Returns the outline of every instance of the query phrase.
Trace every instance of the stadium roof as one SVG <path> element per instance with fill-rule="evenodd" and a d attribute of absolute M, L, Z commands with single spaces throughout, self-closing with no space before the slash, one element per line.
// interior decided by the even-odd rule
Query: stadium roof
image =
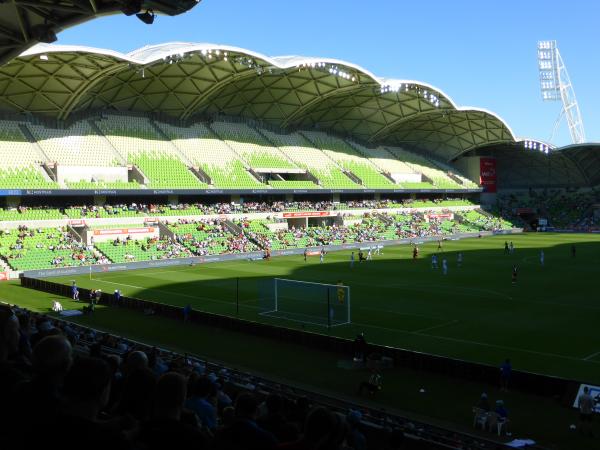
<path fill-rule="evenodd" d="M 142 10 L 151 10 L 169 15 L 177 15 L 187 11 L 195 6 L 201 0 L 48 0 L 33 1 L 29 0 L 16 0 L 8 1 L 0 0 L 0 66 L 38 42 L 51 42 L 56 40 L 56 33 L 65 28 L 94 18 L 98 16 L 122 12 L 130 15 Z"/>
<path fill-rule="evenodd" d="M 37 44 L 0 68 L 0 112 L 39 115 L 65 120 L 77 112 L 103 110 L 129 112 L 158 113 L 185 120 L 201 115 L 227 115 L 255 119 L 284 128 L 318 128 L 349 136 L 364 142 L 417 147 L 445 160 L 451 160 L 468 151 L 481 147 L 518 141 L 505 121 L 490 111 L 473 107 L 460 107 L 440 89 L 419 81 L 382 78 L 357 65 L 336 59 L 298 56 L 270 57 L 240 48 L 222 45 L 178 42 L 145 47 L 127 54 L 101 49 L 73 46 Z"/>

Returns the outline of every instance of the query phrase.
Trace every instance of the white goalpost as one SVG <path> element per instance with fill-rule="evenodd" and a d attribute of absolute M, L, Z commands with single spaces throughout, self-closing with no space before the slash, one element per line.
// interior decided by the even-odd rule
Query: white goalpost
<path fill-rule="evenodd" d="M 342 284 L 332 284 L 276 278 L 265 281 L 261 289 L 260 302 L 260 315 L 308 324 L 330 327 L 345 325 L 351 323 L 351 306 L 350 287 Z"/>

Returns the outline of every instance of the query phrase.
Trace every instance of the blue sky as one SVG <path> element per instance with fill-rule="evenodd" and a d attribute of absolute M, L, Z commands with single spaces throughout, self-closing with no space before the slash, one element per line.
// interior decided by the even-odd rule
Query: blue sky
<path fill-rule="evenodd" d="M 600 92 L 598 88 L 600 28 L 600 1 L 576 0 L 566 3 L 555 0 L 475 0 L 412 2 L 397 0 L 299 0 L 204 0 L 191 11 L 175 18 L 159 16 L 151 27 L 134 18 L 121 15 L 100 18 L 61 32 L 58 43 L 87 45 L 127 52 L 146 45 L 174 41 L 207 42 L 234 45 L 272 56 L 297 54 L 301 55 L 334 57 L 358 64 L 380 76 L 423 81 L 438 87 L 462 106 L 475 106 L 491 110 L 507 121 L 517 136 L 549 139 L 561 104 L 541 101 L 536 60 L 537 40 L 556 39 L 578 98 L 588 141 L 600 141 Z M 559 145 L 571 143 L 564 120 L 553 142 Z"/>

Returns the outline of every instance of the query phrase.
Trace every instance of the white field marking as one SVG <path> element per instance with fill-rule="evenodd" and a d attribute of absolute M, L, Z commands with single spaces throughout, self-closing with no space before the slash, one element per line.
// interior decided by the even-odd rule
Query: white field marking
<path fill-rule="evenodd" d="M 489 292 L 502 297 L 507 300 L 519 303 L 523 303 L 547 305 L 566 307 L 573 309 L 580 309 L 600 310 L 600 306 L 584 305 L 575 305 L 571 303 L 566 303 L 551 301 L 539 300 L 517 299 L 502 293 L 496 291 L 484 289 L 476 288 L 447 285 L 440 285 L 420 283 L 404 283 L 402 284 L 385 284 L 381 287 L 403 287 L 411 289 L 420 289 L 423 287 L 428 288 L 426 287 L 440 288 L 438 289 L 430 289 L 430 292 L 437 292 L 441 290 L 448 292 L 452 290 L 474 291 Z M 353 283 L 353 285 L 367 285 L 365 284 Z M 472 296 L 475 294 L 471 293 L 467 294 Z"/>
<path fill-rule="evenodd" d="M 510 347 L 476 341 L 455 338 L 424 333 L 419 331 L 411 331 L 398 329 L 394 329 L 373 325 L 358 323 L 354 322 L 353 324 L 357 326 L 384 330 L 397 333 L 430 337 L 436 339 L 480 346 L 505 350 L 509 351 L 518 352 L 563 359 L 573 361 L 583 361 L 595 364 L 600 364 L 600 362 L 562 355 L 519 348 Z"/>
<path fill-rule="evenodd" d="M 475 291 L 478 291 L 495 295 L 500 297 L 507 298 L 512 300 L 513 298 L 507 294 L 492 290 L 473 287 L 469 287 L 448 285 L 444 285 L 425 283 L 392 283 L 390 284 L 381 284 L 380 287 L 389 288 L 399 287 L 403 288 L 428 290 L 432 292 L 437 292 L 442 291 L 446 292 L 460 290 L 467 293 L 467 295 L 476 296 Z M 372 286 L 372 284 L 352 282 L 352 285 L 367 286 Z M 428 288 L 434 288 L 432 289 L 426 289 Z"/>
<path fill-rule="evenodd" d="M 595 353 L 594 353 L 583 358 L 584 361 L 588 361 L 599 355 L 600 355 L 600 351 Z"/>
<path fill-rule="evenodd" d="M 280 311 L 268 311 L 266 312 L 259 313 L 259 315 L 268 317 L 302 323 L 310 324 L 314 325 L 327 327 L 327 323 L 310 322 L 305 320 L 301 320 L 290 318 L 284 314 L 292 314 L 296 316 L 301 316 L 308 317 L 312 319 L 316 316 L 300 313 L 290 313 L 280 312 L 285 315 L 281 316 L 276 314 Z M 352 324 L 349 322 L 342 323 L 338 323 L 329 325 L 332 327 L 337 326 L 348 325 Z"/>
<path fill-rule="evenodd" d="M 439 317 L 413 313 L 407 313 L 385 309 L 380 308 L 360 307 L 355 308 L 355 309 L 371 311 L 380 312 L 391 314 L 406 316 L 417 317 L 435 320 L 445 320 L 446 318 Z"/>
<path fill-rule="evenodd" d="M 189 298 L 199 300 L 205 300 L 217 303 L 229 305 L 234 305 L 237 303 L 234 301 L 225 301 L 216 299 L 211 297 L 197 296 L 186 294 L 180 293 L 176 293 L 171 291 L 144 287 L 123 283 L 114 282 L 105 280 L 96 280 L 97 282 L 129 287 L 139 289 L 150 291 L 154 291 L 170 295 Z M 240 303 L 241 307 L 253 309 L 258 309 L 258 306 L 252 305 L 247 305 Z M 176 305 L 171 305 L 163 302 L 159 302 L 169 306 L 178 306 Z"/>
<path fill-rule="evenodd" d="M 436 329 L 441 328 L 455 324 L 459 322 L 459 320 L 454 320 L 444 323 L 424 328 L 415 331 L 412 333 L 419 334 Z"/>
<path fill-rule="evenodd" d="M 488 292 L 493 294 L 515 302 L 523 303 L 558 306 L 563 307 L 567 307 L 571 309 L 577 309 L 600 310 L 600 307 L 588 305 L 574 305 L 570 303 L 565 303 L 550 301 L 539 300 L 517 299 L 502 293 L 496 291 L 484 289 L 467 287 L 460 287 L 460 289 L 474 291 Z M 430 290 L 436 292 L 443 289 L 445 292 L 448 288 L 455 289 L 456 286 L 447 285 L 415 284 L 404 283 L 402 284 L 383 284 L 382 287 L 411 287 L 417 289 L 422 286 L 438 287 L 440 289 Z M 155 274 L 165 273 L 188 272 L 197 269 L 197 266 L 201 266 L 207 268 L 212 264 L 207 264 L 203 265 L 199 264 L 191 269 L 183 269 L 156 271 L 143 273 L 146 269 L 142 269 L 136 272 L 135 276 L 147 276 Z M 122 271 L 124 272 L 111 273 L 111 279 L 118 278 L 125 276 L 131 276 L 131 271 Z M 94 281 L 100 281 L 106 279 L 103 277 L 101 278 L 93 278 Z M 354 285 L 368 285 L 361 283 L 351 283 Z M 250 273 L 257 273 L 253 271 L 243 271 Z M 231 264 L 234 267 L 241 264 L 236 263 L 235 266 Z M 200 270 L 198 273 L 202 273 Z M 243 265 L 247 267 L 244 263 Z M 213 280 L 218 281 L 218 279 Z"/>

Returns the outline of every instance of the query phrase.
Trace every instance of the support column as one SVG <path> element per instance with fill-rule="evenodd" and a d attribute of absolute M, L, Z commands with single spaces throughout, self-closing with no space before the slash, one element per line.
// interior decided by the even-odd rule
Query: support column
<path fill-rule="evenodd" d="M 19 196 L 8 196 L 10 197 L 6 197 L 6 206 L 9 207 L 18 207 L 21 203 L 21 197 Z"/>
<path fill-rule="evenodd" d="M 94 205 L 99 206 L 103 206 L 106 202 L 106 196 L 100 195 L 96 195 L 98 196 L 94 196 Z"/>

